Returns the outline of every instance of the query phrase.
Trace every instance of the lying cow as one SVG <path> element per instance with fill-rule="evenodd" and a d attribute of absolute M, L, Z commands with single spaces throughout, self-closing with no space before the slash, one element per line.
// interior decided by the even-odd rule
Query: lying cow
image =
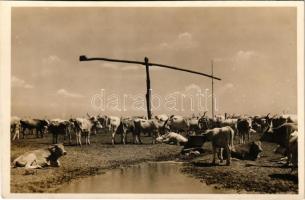
<path fill-rule="evenodd" d="M 234 159 L 235 158 L 243 160 L 250 160 L 254 161 L 258 158 L 259 158 L 260 153 L 263 151 L 260 141 L 254 141 L 249 143 L 236 145 L 235 144 L 234 149 L 231 150 L 231 155 Z M 223 154 L 224 160 L 227 156 L 226 153 Z"/>
<path fill-rule="evenodd" d="M 36 150 L 25 153 L 17 158 L 13 161 L 13 167 L 22 167 L 35 169 L 49 166 L 58 167 L 60 166 L 60 163 L 58 159 L 62 156 L 67 154 L 67 153 L 64 148 L 63 144 L 54 144 L 56 145 L 52 145 L 47 148 L 41 149 Z"/>
<path fill-rule="evenodd" d="M 225 126 L 227 127 L 217 128 L 211 129 L 206 131 L 203 135 L 204 136 L 205 136 L 207 141 L 211 141 L 212 142 L 213 154 L 213 159 L 212 163 L 215 164 L 216 155 L 218 148 L 220 151 L 220 160 L 221 162 L 223 161 L 223 157 L 222 153 L 224 149 L 227 152 L 226 165 L 230 165 L 231 159 L 231 150 L 235 149 L 234 148 L 233 140 L 234 138 L 234 130 L 229 126 Z"/>
<path fill-rule="evenodd" d="M 156 138 L 156 142 L 163 143 L 172 144 L 183 145 L 188 142 L 188 139 L 177 133 L 173 132 L 168 132 L 170 133 L 167 133 L 163 135 Z"/>

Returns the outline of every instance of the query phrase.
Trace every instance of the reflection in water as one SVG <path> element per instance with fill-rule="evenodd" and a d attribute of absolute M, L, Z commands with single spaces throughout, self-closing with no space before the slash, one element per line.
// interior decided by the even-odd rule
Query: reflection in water
<path fill-rule="evenodd" d="M 65 193 L 234 193 L 234 190 L 219 190 L 200 182 L 199 180 L 192 178 L 180 172 L 182 165 L 181 163 L 169 162 L 152 162 L 121 169 L 109 170 L 104 174 L 86 178 L 76 181 L 62 187 L 58 192 Z"/>

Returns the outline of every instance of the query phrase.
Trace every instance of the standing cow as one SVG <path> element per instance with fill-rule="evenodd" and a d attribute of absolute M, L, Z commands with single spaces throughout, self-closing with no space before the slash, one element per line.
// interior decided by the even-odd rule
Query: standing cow
<path fill-rule="evenodd" d="M 186 134 L 188 134 L 189 126 L 188 120 L 186 119 L 182 116 L 177 115 L 173 115 L 165 122 L 164 126 L 165 126 L 171 130 L 171 131 L 176 132 L 178 133 L 183 132 Z"/>
<path fill-rule="evenodd" d="M 266 141 L 275 143 L 279 145 L 279 147 L 285 149 L 284 154 L 285 155 L 289 156 L 288 157 L 286 165 L 289 165 L 290 161 L 291 161 L 289 155 L 291 156 L 291 148 L 290 150 L 291 145 L 288 144 L 290 144 L 289 141 L 294 132 L 298 132 L 298 128 L 297 124 L 293 123 L 285 123 L 277 127 L 270 127 L 270 129 L 263 134 L 260 140 L 262 141 Z"/>
<path fill-rule="evenodd" d="M 250 132 L 252 123 L 250 118 L 241 118 L 243 119 L 238 119 L 237 124 L 237 128 L 238 134 L 240 138 L 240 144 L 245 144 L 246 139 L 246 135 L 249 143 L 250 139 Z"/>
<path fill-rule="evenodd" d="M 58 137 L 59 135 L 63 135 L 65 139 L 67 136 L 69 139 L 69 144 L 71 144 L 72 136 L 72 131 L 75 127 L 74 128 L 74 123 L 67 120 L 54 119 L 52 120 L 51 120 L 49 125 L 48 127 L 48 131 L 52 134 L 52 138 L 53 144 L 59 143 L 58 142 Z"/>
<path fill-rule="evenodd" d="M 129 118 L 123 118 L 120 120 L 120 124 L 116 131 L 116 133 L 121 135 L 121 142 L 122 144 L 126 144 L 127 140 L 127 134 L 132 132 L 133 140 L 134 145 L 138 139 L 136 135 L 135 134 L 135 127 L 134 120 Z"/>
<path fill-rule="evenodd" d="M 204 136 L 205 136 L 207 141 L 211 141 L 212 142 L 213 154 L 213 159 L 212 163 L 215 164 L 217 150 L 221 151 L 220 152 L 220 160 L 222 163 L 223 159 L 223 150 L 225 150 L 227 155 L 228 155 L 226 160 L 226 165 L 230 165 L 231 159 L 231 150 L 235 149 L 234 148 L 234 142 L 233 144 L 234 135 L 234 130 L 229 126 L 225 126 L 227 127 L 217 128 L 211 129 L 206 131 L 203 135 Z"/>
<path fill-rule="evenodd" d="M 159 122 L 158 120 L 154 119 L 147 120 L 143 119 L 136 119 L 134 120 L 135 130 L 135 135 L 138 137 L 139 141 L 137 142 L 142 143 L 140 137 L 141 133 L 145 134 L 147 133 L 152 136 L 152 144 L 155 144 L 155 140 L 159 135 L 161 130 L 162 133 L 163 131 L 165 122 Z"/>
<path fill-rule="evenodd" d="M 90 145 L 90 135 L 93 130 L 102 128 L 101 124 L 100 123 L 97 119 L 96 117 L 91 117 L 91 116 L 87 114 L 89 118 L 90 119 L 82 118 L 78 118 L 69 120 L 73 123 L 75 127 L 76 139 L 77 146 L 79 144 L 81 147 L 82 145 L 81 140 L 81 136 L 84 135 L 85 137 L 85 143 L 86 145 Z"/>
<path fill-rule="evenodd" d="M 20 120 L 21 128 L 23 134 L 23 138 L 25 138 L 25 135 L 26 131 L 31 131 L 32 133 L 35 129 L 36 133 L 36 138 L 41 137 L 41 139 L 44 135 L 44 134 L 46 131 L 49 124 L 49 122 L 48 120 L 40 119 L 29 119 L 27 120 Z"/>
<path fill-rule="evenodd" d="M 113 116 L 109 116 L 107 119 L 106 126 L 108 129 L 110 133 L 111 131 L 112 136 L 111 137 L 112 143 L 114 146 L 115 142 L 115 136 L 117 132 L 117 130 L 120 124 L 121 120 L 119 117 Z"/>

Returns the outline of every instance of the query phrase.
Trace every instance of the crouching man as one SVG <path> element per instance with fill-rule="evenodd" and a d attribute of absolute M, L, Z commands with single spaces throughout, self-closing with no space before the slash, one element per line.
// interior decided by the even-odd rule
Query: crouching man
<path fill-rule="evenodd" d="M 64 148 L 63 144 L 55 144 L 48 147 L 49 148 L 40 149 L 28 152 L 25 153 L 17 158 L 13 161 L 13 167 L 22 167 L 34 169 L 37 169 L 49 166 L 58 167 L 60 166 L 60 163 L 58 159 L 62 156 L 67 154 L 67 153 Z"/>

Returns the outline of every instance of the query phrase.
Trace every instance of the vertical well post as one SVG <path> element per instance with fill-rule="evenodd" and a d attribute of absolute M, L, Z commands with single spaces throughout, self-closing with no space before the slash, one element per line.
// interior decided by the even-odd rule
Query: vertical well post
<path fill-rule="evenodd" d="M 145 57 L 144 62 L 145 60 L 146 72 L 146 81 L 147 91 L 146 95 L 147 111 L 147 115 L 148 119 L 151 119 L 151 94 L 150 79 L 149 69 L 149 65 L 148 61 L 149 61 L 147 57 Z"/>
<path fill-rule="evenodd" d="M 214 113 L 214 82 L 212 77 L 212 116 L 213 120 L 215 116 Z M 211 62 L 211 67 L 212 75 L 213 77 L 213 59 Z"/>

